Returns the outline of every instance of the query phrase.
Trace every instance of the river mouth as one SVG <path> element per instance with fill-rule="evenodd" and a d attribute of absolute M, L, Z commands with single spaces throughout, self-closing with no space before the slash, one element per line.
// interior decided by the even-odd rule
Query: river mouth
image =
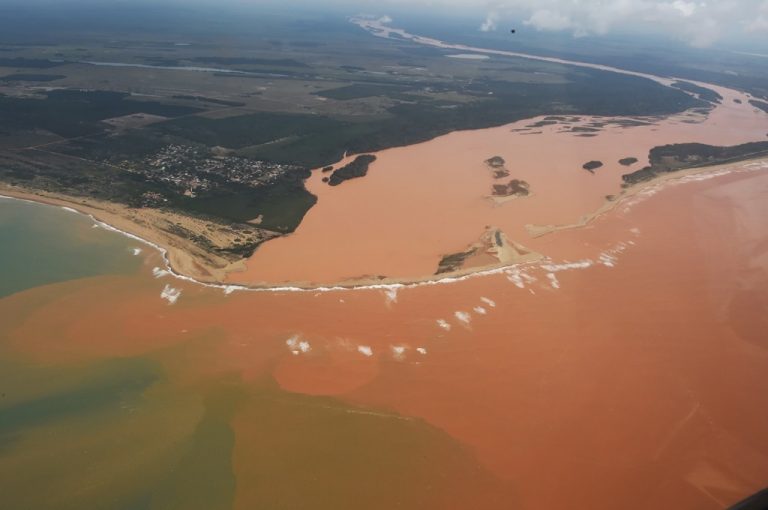
<path fill-rule="evenodd" d="M 296 285 L 302 287 L 431 281 L 447 272 L 461 275 L 558 255 L 543 250 L 542 234 L 568 226 L 581 225 L 623 194 L 622 176 L 647 165 L 649 150 L 660 145 L 694 142 L 717 146 L 736 145 L 765 138 L 768 116 L 748 103 L 752 96 L 731 89 L 696 82 L 721 96 L 719 102 L 666 117 L 602 117 L 566 114 L 545 115 L 494 128 L 454 132 L 423 143 L 379 151 L 365 176 L 331 187 L 323 180 L 328 174 L 317 169 L 307 181 L 307 189 L 319 199 L 293 234 L 264 243 L 247 261 L 245 270 L 228 274 L 227 283 L 254 286 Z M 372 20 L 351 20 L 378 37 L 390 37 L 394 33 L 418 43 L 480 55 L 507 54 L 639 76 L 671 87 L 675 80 L 591 64 L 457 45 L 413 35 Z M 500 247 L 486 241 L 499 232 L 507 242 Z M 492 158 L 501 157 L 503 168 L 494 168 L 487 162 Z M 467 260 L 461 265 L 444 264 L 464 255 Z M 334 166 L 339 167 L 355 158 L 349 156 Z"/>

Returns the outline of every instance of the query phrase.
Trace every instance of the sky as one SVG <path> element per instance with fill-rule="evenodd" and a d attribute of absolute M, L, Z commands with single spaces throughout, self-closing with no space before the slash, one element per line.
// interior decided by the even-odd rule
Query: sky
<path fill-rule="evenodd" d="M 477 12 L 482 12 L 484 19 L 478 26 L 478 30 L 495 31 L 505 20 L 520 20 L 525 27 L 544 32 L 567 32 L 579 37 L 594 35 L 607 35 L 628 30 L 639 31 L 662 32 L 695 47 L 711 47 L 725 38 L 751 40 L 763 46 L 768 37 L 768 0 L 374 0 L 363 0 L 358 2 L 361 7 L 375 5 L 379 11 L 389 4 L 394 7 L 419 6 Z"/>

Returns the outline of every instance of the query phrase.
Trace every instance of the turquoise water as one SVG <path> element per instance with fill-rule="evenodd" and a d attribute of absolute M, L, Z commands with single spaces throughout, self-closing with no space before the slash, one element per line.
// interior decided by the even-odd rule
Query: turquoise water
<path fill-rule="evenodd" d="M 86 216 L 62 210 L 61 208 L 29 203 L 0 197 L 0 298 L 37 286 L 86 277 L 108 274 L 129 274 L 139 267 L 142 258 L 133 254 L 133 248 L 149 249 L 147 246 L 117 233 L 100 228 L 93 228 L 94 222 Z"/>

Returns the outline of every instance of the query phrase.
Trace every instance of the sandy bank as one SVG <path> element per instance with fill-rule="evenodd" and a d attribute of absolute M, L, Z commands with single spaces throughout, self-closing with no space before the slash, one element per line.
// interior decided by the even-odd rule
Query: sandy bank
<path fill-rule="evenodd" d="M 136 237 L 165 252 L 166 260 L 169 266 L 174 272 L 201 282 L 222 282 L 228 272 L 243 270 L 243 260 L 233 261 L 203 248 L 179 233 L 186 231 L 204 235 L 216 247 L 225 247 L 230 245 L 238 233 L 222 225 L 162 210 L 147 208 L 132 208 L 119 204 L 81 197 L 70 197 L 62 194 L 39 191 L 0 183 L 0 195 L 61 207 L 67 207 L 87 215 L 118 230 Z"/>

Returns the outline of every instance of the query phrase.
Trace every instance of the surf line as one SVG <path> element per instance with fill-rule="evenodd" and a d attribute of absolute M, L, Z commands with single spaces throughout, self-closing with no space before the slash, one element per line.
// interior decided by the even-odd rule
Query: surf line
<path fill-rule="evenodd" d="M 66 206 L 51 204 L 46 202 L 0 194 L 0 198 L 53 207 L 85 216 L 105 230 L 117 233 L 144 244 L 158 251 L 161 255 L 166 272 L 177 279 L 205 287 L 222 290 L 226 294 L 237 292 L 335 292 L 361 290 L 390 290 L 414 288 L 432 285 L 439 285 L 463 282 L 472 278 L 503 274 L 513 269 L 537 266 L 548 263 L 547 259 L 524 262 L 478 270 L 455 276 L 406 282 L 398 282 L 377 284 L 306 286 L 287 285 L 279 286 L 251 286 L 243 284 L 231 284 L 204 282 L 178 272 L 172 267 L 167 248 L 98 219 L 91 214 Z M 698 179 L 690 179 L 693 174 L 685 174 L 678 177 L 670 177 L 660 182 L 654 179 L 639 187 L 636 193 L 624 196 L 612 203 L 612 207 L 591 217 L 589 223 L 597 217 L 614 209 L 633 198 L 642 190 L 655 188 L 654 194 L 674 183 L 693 182 Z M 743 173 L 768 169 L 768 160 L 739 162 L 740 166 L 731 166 L 724 168 L 715 167 L 707 173 L 707 167 L 702 167 L 703 172 L 697 173 L 700 177 L 717 177 L 735 173 Z"/>

